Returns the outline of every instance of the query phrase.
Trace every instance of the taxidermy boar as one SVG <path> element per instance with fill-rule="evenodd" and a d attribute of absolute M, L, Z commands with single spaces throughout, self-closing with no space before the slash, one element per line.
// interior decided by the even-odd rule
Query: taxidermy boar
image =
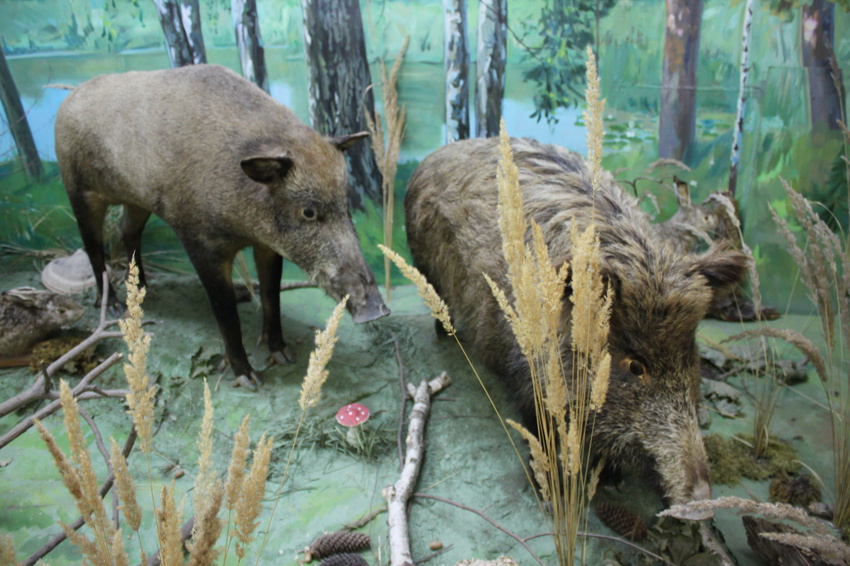
<path fill-rule="evenodd" d="M 555 266 L 569 260 L 573 223 L 582 231 L 593 221 L 599 238 L 602 272 L 613 294 L 608 348 L 612 357 L 608 399 L 594 421 L 592 450 L 615 468 L 655 470 L 667 499 L 673 504 L 710 497 L 709 473 L 696 411 L 699 398 L 699 360 L 694 333 L 717 292 L 740 281 L 746 272 L 746 255 L 716 246 L 701 256 L 674 251 L 652 226 L 634 198 L 624 193 L 606 172 L 600 189 L 594 197 L 588 168 L 583 158 L 562 148 L 525 139 L 512 139 L 526 218 L 540 224 Z M 502 289 L 509 290 L 498 222 L 498 138 L 458 141 L 435 151 L 422 162 L 410 180 L 405 201 L 407 235 L 414 261 L 447 303 L 460 335 L 495 374 L 504 378 L 515 391 L 527 429 L 537 430 L 530 372 L 509 325 L 483 277 L 486 272 Z M 561 353 L 569 376 L 571 363 L 570 340 L 565 340 Z M 569 288 L 564 296 L 564 312 L 570 312 Z"/>
<path fill-rule="evenodd" d="M 263 333 L 274 360 L 281 362 L 292 359 L 281 332 L 279 289 L 283 257 L 299 266 L 336 301 L 349 294 L 348 308 L 355 322 L 366 322 L 389 314 L 362 254 L 348 210 L 347 168 L 342 151 L 369 134 L 363 132 L 336 138 L 323 138 L 261 89 L 226 68 L 210 65 L 195 65 L 175 69 L 99 76 L 74 89 L 60 107 L 56 119 L 56 152 L 61 173 L 94 273 L 104 271 L 103 224 L 108 205 L 125 205 L 121 228 L 128 257 L 135 256 L 144 285 L 140 248 L 141 231 L 152 212 L 169 224 L 181 241 L 205 289 L 225 344 L 226 359 L 241 382 L 259 381 L 248 360 L 243 344 L 231 274 L 234 257 L 240 249 L 253 245 L 263 308 Z"/>

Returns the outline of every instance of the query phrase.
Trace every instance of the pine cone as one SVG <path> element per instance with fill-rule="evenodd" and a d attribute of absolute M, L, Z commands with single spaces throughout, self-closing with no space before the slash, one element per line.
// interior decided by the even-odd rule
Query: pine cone
<path fill-rule="evenodd" d="M 368 564 L 364 558 L 358 554 L 348 553 L 343 553 L 330 556 L 322 560 L 319 566 L 368 566 Z"/>
<path fill-rule="evenodd" d="M 646 537 L 647 531 L 647 526 L 644 520 L 637 515 L 615 504 L 601 503 L 595 507 L 596 514 L 603 523 L 611 529 L 620 535 L 634 541 L 639 541 Z"/>
<path fill-rule="evenodd" d="M 371 541 L 369 535 L 360 532 L 339 531 L 331 533 L 328 533 L 321 536 L 313 543 L 309 550 L 310 554 L 312 558 L 324 558 L 335 554 L 356 552 L 370 548 Z"/>

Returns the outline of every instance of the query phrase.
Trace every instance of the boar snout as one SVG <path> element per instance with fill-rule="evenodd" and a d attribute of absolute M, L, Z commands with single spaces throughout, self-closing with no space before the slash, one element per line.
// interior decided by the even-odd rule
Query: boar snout
<path fill-rule="evenodd" d="M 711 499 L 711 488 L 707 458 L 697 419 L 695 414 L 686 416 L 672 412 L 667 415 L 667 422 L 661 427 L 662 433 L 655 435 L 653 439 L 645 443 L 646 450 L 656 460 L 656 470 L 659 474 L 665 497 L 670 505 L 685 504 L 693 501 Z M 688 515 L 695 520 L 710 519 L 713 515 L 710 510 L 705 513 Z"/>
<path fill-rule="evenodd" d="M 347 307 L 355 323 L 363 323 L 372 321 L 381 318 L 390 314 L 390 309 L 385 305 L 376 285 L 372 285 L 368 290 L 365 296 L 360 300 L 349 299 Z"/>

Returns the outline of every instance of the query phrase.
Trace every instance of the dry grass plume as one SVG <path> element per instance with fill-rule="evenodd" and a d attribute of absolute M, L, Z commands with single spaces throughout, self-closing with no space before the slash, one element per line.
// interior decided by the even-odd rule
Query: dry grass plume
<path fill-rule="evenodd" d="M 387 123 L 385 132 L 380 115 L 376 114 L 373 122 L 369 112 L 364 112 L 377 164 L 382 176 L 383 234 L 383 245 L 392 250 L 393 236 L 394 202 L 394 183 L 396 175 L 401 144 L 404 136 L 406 109 L 403 105 L 399 108 L 397 87 L 398 75 L 404 55 L 409 43 L 409 36 L 406 36 L 388 75 L 384 60 L 381 58 L 381 73 L 383 101 L 383 112 Z M 384 257 L 386 300 L 390 301 L 390 260 Z"/>

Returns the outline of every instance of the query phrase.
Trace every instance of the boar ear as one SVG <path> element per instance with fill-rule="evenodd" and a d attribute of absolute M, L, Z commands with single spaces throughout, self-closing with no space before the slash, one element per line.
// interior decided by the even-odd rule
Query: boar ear
<path fill-rule="evenodd" d="M 692 273 L 698 273 L 705 278 L 710 288 L 717 290 L 740 283 L 744 280 L 749 262 L 748 256 L 739 251 L 731 249 L 722 244 L 714 246 L 695 260 Z"/>
<path fill-rule="evenodd" d="M 366 138 L 370 135 L 368 131 L 363 131 L 356 133 L 344 136 L 340 136 L 328 139 L 329 142 L 342 152 L 350 148 L 357 142 L 362 139 Z"/>
<path fill-rule="evenodd" d="M 268 185 L 278 182 L 285 178 L 292 168 L 293 164 L 292 158 L 287 155 L 279 155 L 275 156 L 256 156 L 243 159 L 240 163 L 243 170 L 248 177 L 257 182 Z"/>

